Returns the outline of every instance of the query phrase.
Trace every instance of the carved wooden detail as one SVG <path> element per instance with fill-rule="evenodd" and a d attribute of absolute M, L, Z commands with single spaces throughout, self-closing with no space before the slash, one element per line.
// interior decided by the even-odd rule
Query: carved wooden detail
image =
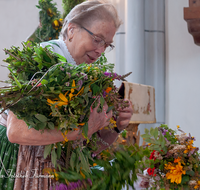
<path fill-rule="evenodd" d="M 184 10 L 184 20 L 187 22 L 188 28 L 189 33 L 193 36 L 194 42 L 196 45 L 200 46 L 200 0 L 189 0 L 189 7 L 185 7 Z"/>

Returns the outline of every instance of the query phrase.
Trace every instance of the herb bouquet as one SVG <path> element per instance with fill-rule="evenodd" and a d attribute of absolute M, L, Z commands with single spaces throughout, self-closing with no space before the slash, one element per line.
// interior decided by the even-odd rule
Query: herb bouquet
<path fill-rule="evenodd" d="M 176 131 L 171 129 L 166 125 L 161 125 L 160 127 L 153 129 L 152 127 L 150 130 L 146 129 L 145 134 L 141 135 L 148 144 L 148 148 L 151 152 L 151 154 L 139 163 L 139 168 L 143 170 L 147 168 L 148 175 L 151 179 L 151 189 L 171 189 L 175 190 L 190 189 L 200 189 L 200 160 L 198 150 L 198 148 L 194 147 L 193 142 L 196 139 L 190 135 L 186 135 L 177 125 L 178 131 L 182 134 L 176 134 Z"/>
<path fill-rule="evenodd" d="M 50 51 L 48 47 L 43 48 L 38 45 L 28 42 L 23 44 L 23 50 L 20 51 L 18 47 L 13 47 L 9 50 L 4 50 L 10 56 L 4 61 L 8 63 L 8 68 L 10 71 L 9 80 L 5 81 L 0 81 L 10 84 L 7 86 L 1 87 L 0 104 L 2 111 L 9 109 L 15 113 L 19 119 L 21 119 L 25 121 L 29 128 L 33 128 L 37 130 L 44 130 L 57 129 L 62 131 L 65 142 L 57 143 L 45 147 L 44 158 L 51 153 L 51 158 L 54 165 L 56 165 L 56 160 L 60 157 L 62 149 L 68 147 L 67 157 L 69 158 L 73 152 L 80 155 L 81 162 L 78 168 L 82 167 L 84 170 L 89 171 L 89 166 L 86 161 L 90 158 L 90 150 L 97 150 L 95 133 L 89 141 L 87 136 L 88 126 L 88 120 L 90 113 L 90 109 L 96 107 L 99 101 L 100 101 L 99 111 L 103 111 L 104 102 L 106 101 L 109 107 L 105 112 L 112 109 L 115 116 L 117 115 L 117 109 L 121 101 L 121 106 L 126 106 L 122 99 L 120 100 L 117 90 L 113 83 L 114 79 L 123 79 L 123 77 L 112 72 L 114 64 L 105 64 L 107 59 L 103 56 L 96 62 L 89 65 L 84 63 L 77 66 L 67 63 L 65 58 L 57 54 Z M 76 130 L 79 128 L 87 142 L 76 142 L 77 147 L 70 147 L 71 143 L 67 143 L 66 133 Z M 113 117 L 108 128 L 109 129 L 114 127 L 116 122 Z M 84 143 L 89 143 L 88 146 L 85 146 Z M 85 149 L 83 147 L 90 147 L 90 149 Z"/>

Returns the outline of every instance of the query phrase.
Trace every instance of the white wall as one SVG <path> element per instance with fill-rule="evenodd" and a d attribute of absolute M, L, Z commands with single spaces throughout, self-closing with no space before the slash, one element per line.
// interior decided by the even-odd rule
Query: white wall
<path fill-rule="evenodd" d="M 188 33 L 186 20 L 184 22 L 183 15 L 183 7 L 188 7 L 189 5 L 188 0 L 166 0 L 166 55 L 166 123 L 172 128 L 176 128 L 176 125 L 180 125 L 180 126 L 187 134 L 190 132 L 192 136 L 195 136 L 197 140 L 196 139 L 195 145 L 200 147 L 200 135 L 199 130 L 200 126 L 199 122 L 200 116 L 200 47 L 194 44 L 192 36 Z"/>
<path fill-rule="evenodd" d="M 0 37 L 0 65 L 5 64 L 3 65 L 7 65 L 1 61 L 7 57 L 4 52 L 3 49 L 5 48 L 9 49 L 12 45 L 21 47 L 21 42 L 26 40 L 34 31 L 38 25 L 39 23 L 39 9 L 34 6 L 38 4 L 38 0 L 1 0 L 0 3 Z M 7 77 L 8 73 L 7 68 L 4 67 L 0 67 L 0 80 L 5 80 Z M 58 4 L 58 8 L 61 12 L 62 7 L 61 5 L 62 1 L 60 0 L 53 0 Z M 0 86 L 5 85 L 2 83 L 0 83 Z"/>

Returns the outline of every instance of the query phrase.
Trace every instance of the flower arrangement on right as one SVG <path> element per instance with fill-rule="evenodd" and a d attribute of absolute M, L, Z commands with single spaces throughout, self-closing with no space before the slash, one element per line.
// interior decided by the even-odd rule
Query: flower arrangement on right
<path fill-rule="evenodd" d="M 146 188 L 153 189 L 171 189 L 175 190 L 190 189 L 200 189 L 200 159 L 198 151 L 199 149 L 193 145 L 195 138 L 190 135 L 188 135 L 177 126 L 179 134 L 174 130 L 170 129 L 168 126 L 163 124 L 160 127 L 148 129 L 145 129 L 145 134 L 141 135 L 148 144 L 148 149 L 150 150 L 150 154 L 148 158 L 146 156 L 139 164 L 138 166 L 143 172 L 146 168 L 147 176 L 145 177 L 149 178 L 150 183 L 145 183 L 147 184 Z"/>

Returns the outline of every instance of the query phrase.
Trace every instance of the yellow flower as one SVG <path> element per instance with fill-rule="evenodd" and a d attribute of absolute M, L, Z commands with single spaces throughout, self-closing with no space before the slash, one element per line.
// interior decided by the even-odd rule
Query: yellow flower
<path fill-rule="evenodd" d="M 84 124 L 86 123 L 80 123 L 77 125 L 82 126 L 86 125 Z"/>
<path fill-rule="evenodd" d="M 65 96 L 65 94 L 64 96 L 61 92 L 59 95 L 59 98 L 63 101 L 61 102 L 60 102 L 56 105 L 60 106 L 64 105 L 68 105 L 68 100 Z"/>
<path fill-rule="evenodd" d="M 89 71 L 92 66 L 90 63 L 90 67 L 89 65 L 87 68 L 88 73 Z"/>
<path fill-rule="evenodd" d="M 59 24 L 58 20 L 54 20 L 53 22 L 56 28 L 57 26 L 58 28 Z"/>
<path fill-rule="evenodd" d="M 175 159 L 174 158 L 174 163 L 176 163 L 180 162 L 181 159 L 179 158 Z"/>
<path fill-rule="evenodd" d="M 196 189 L 200 187 L 200 181 L 198 181 L 196 186 L 193 188 Z"/>
<path fill-rule="evenodd" d="M 75 96 L 78 96 L 80 94 L 81 95 L 84 91 L 84 85 L 81 89 Z"/>
<path fill-rule="evenodd" d="M 66 136 L 68 132 L 67 130 L 63 133 L 62 134 L 63 138 L 65 142 L 68 142 L 67 136 Z"/>
<path fill-rule="evenodd" d="M 197 147 L 193 147 L 193 142 L 195 141 L 191 140 L 188 142 L 186 142 L 187 146 L 186 144 L 187 149 L 183 152 L 186 153 L 187 153 L 191 151 L 191 150 L 196 148 Z"/>
<path fill-rule="evenodd" d="M 57 101 L 52 101 L 52 100 L 48 98 L 47 100 L 48 104 L 49 105 L 57 103 Z"/>
<path fill-rule="evenodd" d="M 110 118 L 110 123 L 114 126 L 112 127 L 117 127 L 116 122 L 113 118 Z"/>
<path fill-rule="evenodd" d="M 63 100 L 61 101 L 52 101 L 52 100 L 48 98 L 47 101 L 49 106 L 50 105 L 51 107 L 52 104 L 56 104 L 56 103 L 58 104 L 54 107 L 60 106 L 60 107 L 64 105 L 68 105 L 68 100 L 65 96 L 65 94 L 64 96 L 61 92 L 59 95 L 60 100 Z M 67 94 L 67 93 L 68 92 L 64 93 Z"/>
<path fill-rule="evenodd" d="M 74 95 L 71 93 L 69 94 L 70 102 L 71 100 Z"/>
<path fill-rule="evenodd" d="M 48 16 L 52 17 L 53 15 L 53 13 L 51 9 L 49 8 L 48 7 L 47 12 Z"/>
<path fill-rule="evenodd" d="M 52 24 L 53 28 L 56 30 L 58 30 L 61 25 L 60 21 L 58 20 L 54 20 Z"/>
<path fill-rule="evenodd" d="M 52 173 L 52 169 L 50 168 L 44 168 L 43 170 L 43 174 L 48 173 L 50 176 Z"/>
<path fill-rule="evenodd" d="M 95 163 L 93 163 L 93 167 L 97 166 L 97 164 Z"/>
<path fill-rule="evenodd" d="M 54 175 L 56 180 L 58 181 L 59 177 L 58 179 L 59 176 L 56 172 L 55 168 L 54 171 Z"/>
<path fill-rule="evenodd" d="M 83 174 L 81 170 L 83 168 L 80 168 L 80 173 L 85 180 L 85 175 Z"/>
<path fill-rule="evenodd" d="M 75 80 L 73 80 L 72 85 L 72 87 L 75 87 Z M 74 88 L 71 88 L 71 93 L 74 93 Z"/>
<path fill-rule="evenodd" d="M 170 171 L 166 174 L 167 179 L 170 179 L 172 184 L 173 182 L 174 184 L 174 182 L 178 184 L 180 184 L 182 179 L 182 174 L 185 174 L 186 173 L 184 169 L 183 171 L 183 165 L 182 167 L 180 162 L 177 163 L 179 164 L 174 165 L 170 162 L 167 164 L 165 164 L 165 169 Z"/>
<path fill-rule="evenodd" d="M 106 87 L 108 88 L 104 91 L 107 93 L 108 93 L 113 89 L 110 87 Z"/>
<path fill-rule="evenodd" d="M 177 125 L 177 129 L 181 128 L 179 127 L 181 126 Z"/>

